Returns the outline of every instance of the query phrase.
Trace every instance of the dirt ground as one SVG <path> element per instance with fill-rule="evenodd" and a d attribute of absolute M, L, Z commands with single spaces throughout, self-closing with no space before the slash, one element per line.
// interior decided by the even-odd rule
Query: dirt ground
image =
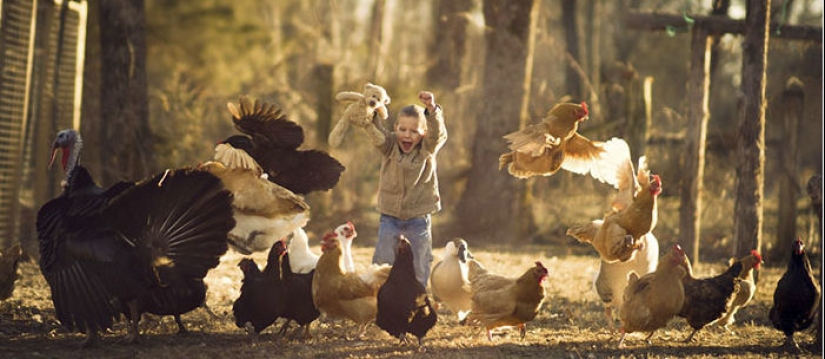
<path fill-rule="evenodd" d="M 220 265 L 207 276 L 208 291 L 207 303 L 218 317 L 212 317 L 202 308 L 182 316 L 190 334 L 178 335 L 172 317 L 145 317 L 141 325 L 143 336 L 140 344 L 127 344 L 121 340 L 126 330 L 122 323 L 105 335 L 99 345 L 90 349 L 77 349 L 83 336 L 66 332 L 56 321 L 48 287 L 35 263 L 24 263 L 20 268 L 22 276 L 12 297 L 0 304 L 0 358 L 275 358 L 386 358 L 414 356 L 424 358 L 634 358 L 638 357 L 747 358 L 821 357 L 821 351 L 813 345 L 813 329 L 797 335 L 804 352 L 798 355 L 787 352 L 780 347 L 784 335 L 770 327 L 767 315 L 775 285 L 784 268 L 762 268 L 758 292 L 751 304 L 740 311 L 730 333 L 717 326 L 702 329 L 693 343 L 682 343 L 690 329 L 682 318 L 673 319 L 667 328 L 658 331 L 649 346 L 643 341 L 644 334 L 636 333 L 629 335 L 626 348 L 616 349 L 618 335 L 610 332 L 603 315 L 603 307 L 592 287 L 598 263 L 595 253 L 588 248 L 569 248 L 557 246 L 500 247 L 472 248 L 473 254 L 491 271 L 516 277 L 538 259 L 551 271 L 546 284 L 547 299 L 536 319 L 529 323 L 525 340 L 519 340 L 517 331 L 505 329 L 494 333 L 494 342 L 488 342 L 482 329 L 458 325 L 454 315 L 440 308 L 438 325 L 427 335 L 423 352 L 413 345 L 399 346 L 396 340 L 373 325 L 362 340 L 346 340 L 346 334 L 355 332 L 355 326 L 347 322 L 314 322 L 312 329 L 314 340 L 303 342 L 282 339 L 275 334 L 276 328 L 268 328 L 259 338 L 251 337 L 234 325 L 231 308 L 240 286 L 241 274 L 237 264 L 241 256 L 234 253 L 226 254 Z M 368 264 L 373 249 L 355 245 L 355 265 L 362 267 Z M 722 272 L 724 264 L 702 264 L 694 270 L 701 276 Z M 265 254 L 255 254 L 254 259 L 263 266 Z M 439 258 L 443 249 L 436 248 L 434 255 Z"/>

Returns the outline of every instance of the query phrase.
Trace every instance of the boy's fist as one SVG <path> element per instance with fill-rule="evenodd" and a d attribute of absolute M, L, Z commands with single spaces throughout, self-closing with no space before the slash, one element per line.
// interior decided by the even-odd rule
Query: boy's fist
<path fill-rule="evenodd" d="M 432 113 L 435 109 L 436 104 L 435 101 L 434 94 L 431 92 L 425 91 L 421 91 L 418 96 L 420 101 L 424 105 L 427 110 L 428 113 Z"/>

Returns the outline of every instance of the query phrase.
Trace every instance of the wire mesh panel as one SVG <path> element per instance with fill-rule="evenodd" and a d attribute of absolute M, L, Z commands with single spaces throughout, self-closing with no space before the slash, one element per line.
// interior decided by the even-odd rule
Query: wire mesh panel
<path fill-rule="evenodd" d="M 5 247 L 18 237 L 20 204 L 18 199 L 22 162 L 23 143 L 27 117 L 28 97 L 32 67 L 36 1 L 28 0 L 3 0 L 0 18 L 0 192 L 0 245 Z"/>
<path fill-rule="evenodd" d="M 57 193 L 58 187 L 53 175 L 45 172 L 48 157 L 49 143 L 58 129 L 79 126 L 87 12 L 87 1 L 67 0 L 0 0 L 0 111 L 0 248 L 20 239 L 30 252 L 36 252 L 36 242 L 27 240 L 34 239 L 34 225 L 37 208 Z"/>

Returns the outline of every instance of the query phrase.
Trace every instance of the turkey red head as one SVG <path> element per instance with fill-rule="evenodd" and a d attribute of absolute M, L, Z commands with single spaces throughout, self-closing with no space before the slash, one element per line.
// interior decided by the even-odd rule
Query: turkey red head
<path fill-rule="evenodd" d="M 65 129 L 58 132 L 54 141 L 53 141 L 51 153 L 51 159 L 48 167 L 51 169 L 56 158 L 58 150 L 62 152 L 61 159 L 61 165 L 63 170 L 67 172 L 76 165 L 82 145 L 82 140 L 78 132 L 73 129 Z"/>

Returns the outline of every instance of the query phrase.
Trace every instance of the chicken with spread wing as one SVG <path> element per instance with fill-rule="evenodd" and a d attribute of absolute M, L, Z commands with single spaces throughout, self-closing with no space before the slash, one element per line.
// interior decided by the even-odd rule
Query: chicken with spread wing
<path fill-rule="evenodd" d="M 246 97 L 241 97 L 237 106 L 231 103 L 227 103 L 227 109 L 231 113 L 233 126 L 244 135 L 234 135 L 229 137 L 215 148 L 214 159 L 231 168 L 247 168 L 259 175 L 264 174 L 268 180 L 283 187 L 296 194 L 303 195 L 316 191 L 327 191 L 338 183 L 341 173 L 346 169 L 339 161 L 324 151 L 312 149 L 308 150 L 298 150 L 305 140 L 302 126 L 289 119 L 277 106 Z"/>
<path fill-rule="evenodd" d="M 633 165 L 628 158 L 617 175 L 619 191 L 612 204 L 611 212 L 607 213 L 603 220 L 595 220 L 587 224 L 571 227 L 566 233 L 582 242 L 590 243 L 599 254 L 601 259 L 609 263 L 619 261 L 629 261 L 645 245 L 644 236 L 652 231 L 656 224 L 658 215 L 657 198 L 662 193 L 662 182 L 658 175 L 651 175 L 646 163 L 646 159 L 643 155 L 639 160 L 638 172 L 634 175 Z"/>
<path fill-rule="evenodd" d="M 499 169 L 507 168 L 510 174 L 519 178 L 527 178 L 540 175 L 549 176 L 561 169 L 584 175 L 588 174 L 603 182 L 616 186 L 617 182 L 616 174 L 618 168 L 630 154 L 625 140 L 614 138 L 606 142 L 593 141 L 577 133 L 579 123 L 588 119 L 588 110 L 586 104 L 562 103 L 554 106 L 540 123 L 530 125 L 523 129 L 504 136 L 510 151 L 499 157 Z"/>

